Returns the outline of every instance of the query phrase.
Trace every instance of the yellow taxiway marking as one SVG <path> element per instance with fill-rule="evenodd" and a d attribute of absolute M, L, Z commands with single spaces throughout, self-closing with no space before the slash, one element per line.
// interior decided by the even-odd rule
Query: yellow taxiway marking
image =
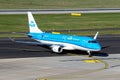
<path fill-rule="evenodd" d="M 71 13 L 71 16 L 81 16 L 81 13 Z"/>
<path fill-rule="evenodd" d="M 52 32 L 52 34 L 60 34 L 60 32 Z"/>
<path fill-rule="evenodd" d="M 86 71 L 81 73 L 82 72 L 78 72 L 74 73 L 76 74 L 70 73 L 67 75 L 66 76 L 62 75 L 58 75 L 50 77 L 47 77 L 47 79 L 43 79 L 44 80 L 54 80 L 61 79 L 62 80 L 63 78 L 68 79 L 71 77 L 85 76 L 87 75 L 85 74 L 88 74 L 100 71 L 106 69 L 110 68 L 109 67 L 109 64 L 107 62 L 100 59 L 97 59 L 97 57 L 91 57 L 80 55 L 75 55 L 71 53 L 68 54 L 71 56 L 79 56 L 88 57 L 89 59 L 80 60 L 85 62 L 88 63 L 103 63 L 104 65 L 105 66 L 98 68 L 100 69 L 90 70 Z M 37 78 L 36 80 L 42 80 L 41 78 Z"/>
<path fill-rule="evenodd" d="M 92 59 L 94 60 L 90 59 L 92 60 L 84 60 L 84 62 L 89 63 L 100 63 L 102 61 L 98 60 Z"/>
<path fill-rule="evenodd" d="M 86 63 L 103 63 L 105 65 L 103 69 L 108 69 L 109 68 L 109 64 L 107 62 L 100 59 L 98 59 L 95 57 L 89 57 L 85 55 L 74 54 L 72 53 L 68 53 L 69 56 L 81 56 L 90 58 L 92 59 L 88 59 L 82 60 Z"/>

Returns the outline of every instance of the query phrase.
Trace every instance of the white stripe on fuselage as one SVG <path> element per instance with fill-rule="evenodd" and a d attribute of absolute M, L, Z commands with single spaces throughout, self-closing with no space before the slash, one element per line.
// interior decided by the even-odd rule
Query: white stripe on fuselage
<path fill-rule="evenodd" d="M 63 46 L 63 49 L 66 50 L 76 50 L 89 51 L 99 51 L 97 50 L 91 49 L 80 46 L 73 44 L 60 42 L 51 41 L 41 40 L 36 40 L 43 44 L 50 45 L 56 45 Z"/>

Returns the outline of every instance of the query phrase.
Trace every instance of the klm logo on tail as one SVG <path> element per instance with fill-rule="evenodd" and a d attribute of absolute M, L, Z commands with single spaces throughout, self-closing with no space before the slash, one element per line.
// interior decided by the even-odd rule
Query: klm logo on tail
<path fill-rule="evenodd" d="M 31 21 L 29 25 L 31 27 L 35 27 L 35 25 L 34 21 Z"/>

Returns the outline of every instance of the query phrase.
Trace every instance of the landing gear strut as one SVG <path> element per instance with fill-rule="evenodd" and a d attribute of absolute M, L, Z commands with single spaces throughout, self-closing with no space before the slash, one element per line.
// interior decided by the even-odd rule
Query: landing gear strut
<path fill-rule="evenodd" d="M 93 56 L 91 54 L 90 51 L 87 51 L 87 52 L 90 58 L 91 57 Z"/>

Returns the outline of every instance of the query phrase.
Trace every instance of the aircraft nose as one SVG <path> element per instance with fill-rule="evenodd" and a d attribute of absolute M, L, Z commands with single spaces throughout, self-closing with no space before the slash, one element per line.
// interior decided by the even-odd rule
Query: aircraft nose
<path fill-rule="evenodd" d="M 101 46 L 97 41 L 93 40 L 90 40 L 88 41 L 89 45 L 88 46 L 96 51 L 100 51 L 101 50 Z"/>
<path fill-rule="evenodd" d="M 99 51 L 101 50 L 101 47 L 99 43 L 98 42 L 95 46 L 95 49 Z"/>

